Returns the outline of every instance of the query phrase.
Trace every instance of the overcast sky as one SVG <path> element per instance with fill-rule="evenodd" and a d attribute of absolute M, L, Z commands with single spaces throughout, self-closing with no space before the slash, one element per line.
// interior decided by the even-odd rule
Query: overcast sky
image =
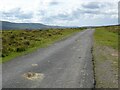
<path fill-rule="evenodd" d="M 1 16 L 0 20 L 8 21 L 12 22 L 16 22 L 33 23 L 41 23 L 50 25 L 69 26 L 81 26 L 98 25 L 102 25 L 117 24 L 118 22 L 118 1 L 120 0 L 0 0 L 0 10 Z"/>

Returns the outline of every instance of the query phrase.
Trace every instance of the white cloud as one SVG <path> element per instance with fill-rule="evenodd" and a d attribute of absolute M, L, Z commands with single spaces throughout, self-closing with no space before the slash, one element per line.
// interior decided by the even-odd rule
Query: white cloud
<path fill-rule="evenodd" d="M 95 0 L 57 0 L 0 0 L 1 4 L 0 2 L 0 12 L 2 13 L 2 17 L 1 20 L 4 20 L 18 22 L 37 22 L 46 24 L 57 25 L 68 25 L 68 26 L 72 25 L 76 26 L 85 25 L 91 25 L 91 23 L 93 23 L 93 25 L 97 25 L 100 23 L 97 21 L 101 21 L 100 25 L 101 24 L 117 24 L 118 12 L 118 1 L 120 0 L 99 0 L 101 1 Z M 16 9 L 20 9 L 20 11 L 15 11 Z M 104 22 L 104 20 L 106 20 L 109 22 Z M 114 21 L 109 21 L 112 20 Z M 91 21 L 92 19 L 92 22 Z"/>

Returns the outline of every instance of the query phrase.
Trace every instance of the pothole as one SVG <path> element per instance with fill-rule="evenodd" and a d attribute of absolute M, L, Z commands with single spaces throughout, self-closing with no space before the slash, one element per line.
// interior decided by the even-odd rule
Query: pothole
<path fill-rule="evenodd" d="M 80 59 L 82 57 L 77 57 Z"/>
<path fill-rule="evenodd" d="M 30 72 L 23 74 L 23 77 L 29 80 L 38 80 L 38 79 L 42 80 L 44 78 L 44 74 L 40 73 Z"/>

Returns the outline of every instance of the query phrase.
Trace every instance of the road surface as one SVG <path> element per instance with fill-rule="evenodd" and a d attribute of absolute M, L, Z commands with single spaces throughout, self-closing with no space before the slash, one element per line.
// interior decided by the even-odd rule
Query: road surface
<path fill-rule="evenodd" d="M 3 71 L 3 80 L 2 82 L 3 88 L 93 88 L 94 86 L 94 76 L 92 59 L 92 55 L 91 51 L 93 40 L 93 36 L 94 30 L 90 29 L 87 29 L 72 36 L 68 38 L 55 43 L 52 45 L 46 48 L 42 48 L 33 53 L 20 57 L 8 62 L 4 63 L 2 67 Z M 33 76 L 29 74 L 28 77 L 28 79 L 26 73 L 29 73 L 27 72 L 38 73 L 33 75 Z M 32 79 L 29 78 L 31 77 Z"/>

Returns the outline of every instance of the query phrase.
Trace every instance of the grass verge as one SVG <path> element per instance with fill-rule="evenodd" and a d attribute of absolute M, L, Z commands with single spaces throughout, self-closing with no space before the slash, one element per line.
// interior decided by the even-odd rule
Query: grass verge
<path fill-rule="evenodd" d="M 94 48 L 93 52 L 94 56 L 95 72 L 96 86 L 96 88 L 118 88 L 118 34 L 119 36 L 118 31 L 118 26 L 111 26 L 107 27 L 104 27 L 96 28 L 96 30 L 94 34 Z"/>

